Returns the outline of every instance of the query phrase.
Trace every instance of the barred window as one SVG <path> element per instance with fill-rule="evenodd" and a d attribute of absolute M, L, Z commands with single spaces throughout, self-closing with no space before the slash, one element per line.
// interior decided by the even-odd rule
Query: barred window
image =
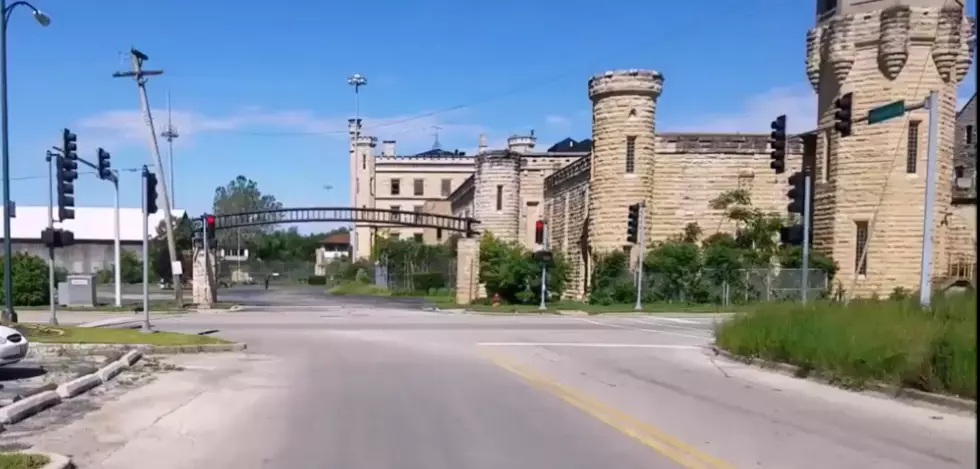
<path fill-rule="evenodd" d="M 635 150 L 636 136 L 628 136 L 626 143 L 626 159 L 625 170 L 627 174 L 633 174 L 635 171 Z"/>
<path fill-rule="evenodd" d="M 915 174 L 917 171 L 918 147 L 919 143 L 919 135 L 920 121 L 910 121 L 909 123 L 907 139 L 907 151 L 906 172 L 909 174 Z"/>
<path fill-rule="evenodd" d="M 867 244 L 869 233 L 868 221 L 855 221 L 856 231 L 855 266 L 855 272 L 859 275 L 866 275 L 868 260 L 865 252 L 867 248 Z"/>

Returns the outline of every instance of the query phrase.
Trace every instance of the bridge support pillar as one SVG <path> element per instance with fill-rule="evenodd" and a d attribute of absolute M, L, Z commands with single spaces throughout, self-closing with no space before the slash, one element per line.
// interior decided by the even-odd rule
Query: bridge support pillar
<path fill-rule="evenodd" d="M 456 288 L 456 303 L 460 305 L 467 305 L 477 298 L 480 290 L 479 281 L 479 239 L 475 238 L 462 238 L 458 240 L 457 247 Z"/>
<path fill-rule="evenodd" d="M 215 261 L 214 256 L 205 256 L 205 251 L 202 249 L 195 249 L 193 256 L 193 271 L 192 288 L 193 302 L 200 308 L 210 308 L 217 300 L 215 275 Z M 210 262 L 206 263 L 206 257 Z"/>

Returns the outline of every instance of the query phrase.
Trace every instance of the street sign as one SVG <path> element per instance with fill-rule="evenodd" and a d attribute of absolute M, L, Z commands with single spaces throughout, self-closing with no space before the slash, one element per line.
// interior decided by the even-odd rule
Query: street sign
<path fill-rule="evenodd" d="M 904 100 L 898 100 L 869 110 L 868 115 L 868 124 L 875 124 L 897 117 L 901 116 L 905 113 L 906 109 Z"/>

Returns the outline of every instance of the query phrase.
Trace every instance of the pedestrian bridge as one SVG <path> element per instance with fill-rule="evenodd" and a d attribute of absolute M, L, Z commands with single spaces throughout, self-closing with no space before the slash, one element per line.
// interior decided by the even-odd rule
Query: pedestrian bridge
<path fill-rule="evenodd" d="M 476 226 L 480 221 L 469 218 L 419 212 L 371 208 L 331 207 L 311 207 L 309 208 L 286 208 L 227 214 L 215 214 L 215 230 L 253 226 L 315 222 L 351 222 L 368 224 L 430 228 L 462 233 L 467 237 L 477 236 Z"/>

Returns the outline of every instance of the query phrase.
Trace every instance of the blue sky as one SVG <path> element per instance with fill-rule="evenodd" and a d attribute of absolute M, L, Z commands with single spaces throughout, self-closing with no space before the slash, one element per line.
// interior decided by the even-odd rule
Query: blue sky
<path fill-rule="evenodd" d="M 545 146 L 566 136 L 581 138 L 590 134 L 586 81 L 591 74 L 614 68 L 654 68 L 667 77 L 658 110 L 659 130 L 765 131 L 776 113 L 789 114 L 791 131 L 813 122 L 813 95 L 804 71 L 805 33 L 813 22 L 813 1 L 761 0 L 682 2 L 607 1 L 602 3 L 568 0 L 461 2 L 441 0 L 330 2 L 308 0 L 254 1 L 211 0 L 125 1 L 34 0 L 53 20 L 47 29 L 36 25 L 25 8 L 15 13 L 8 32 L 12 198 L 21 206 L 46 204 L 44 150 L 57 141 L 64 126 L 78 133 L 82 158 L 93 159 L 97 145 L 111 150 L 115 168 L 132 168 L 149 163 L 149 149 L 133 80 L 111 78 L 112 72 L 130 67 L 126 53 L 133 45 L 151 57 L 146 68 L 166 70 L 147 85 L 158 133 L 166 123 L 167 92 L 171 93 L 175 126 L 182 135 L 175 144 L 177 206 L 196 214 L 210 210 L 214 189 L 242 173 L 288 206 L 348 205 L 346 119 L 354 113 L 354 95 L 345 78 L 357 71 L 370 80 L 361 93 L 361 111 L 366 127 L 462 105 L 466 107 L 372 130 L 367 133 L 398 140 L 399 153 L 421 152 L 432 146 L 434 127 L 439 125 L 442 148 L 473 149 L 483 131 L 494 145 L 514 133 L 534 129 Z M 109 206 L 112 201 L 111 186 L 85 174 L 76 185 L 78 206 Z M 128 172 L 122 179 L 123 206 L 139 205 L 139 178 Z M 974 72 L 961 90 L 962 97 L 973 93 Z"/>

